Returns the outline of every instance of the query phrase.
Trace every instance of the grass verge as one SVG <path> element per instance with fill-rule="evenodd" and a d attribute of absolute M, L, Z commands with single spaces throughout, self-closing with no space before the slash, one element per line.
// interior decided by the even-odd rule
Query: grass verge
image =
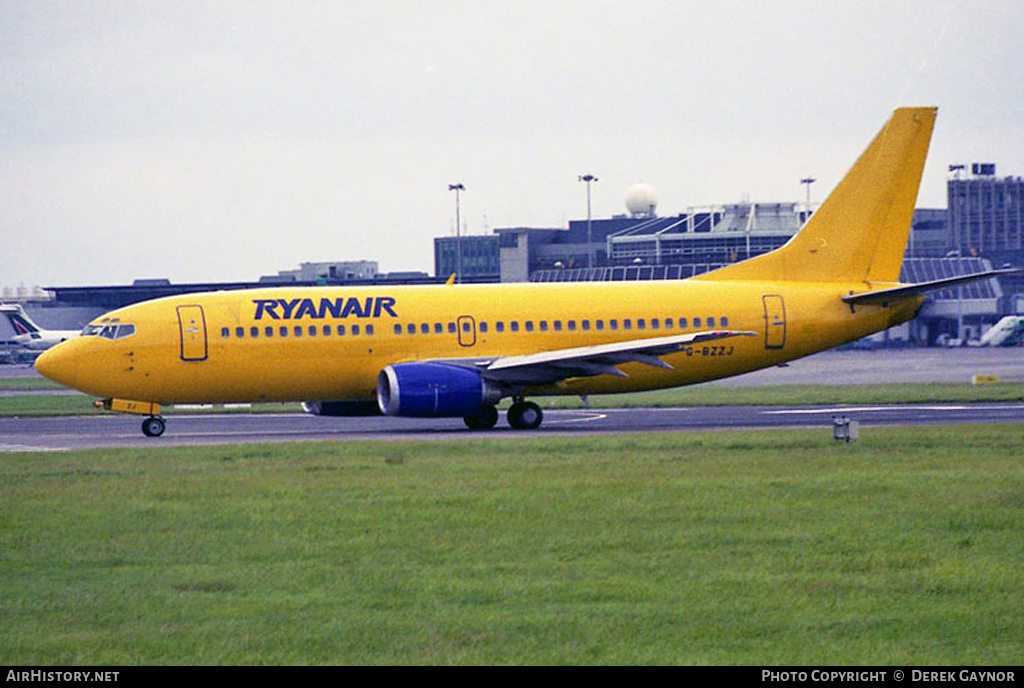
<path fill-rule="evenodd" d="M 816 430 L 663 434 L 617 437 L 411 442 L 350 442 L 6 455 L 0 456 L 0 662 L 7 665 L 70 664 L 540 663 L 1020 665 L 1024 659 L 1024 449 L 1019 425 L 953 428 L 871 428 L 857 444 L 837 445 Z"/>

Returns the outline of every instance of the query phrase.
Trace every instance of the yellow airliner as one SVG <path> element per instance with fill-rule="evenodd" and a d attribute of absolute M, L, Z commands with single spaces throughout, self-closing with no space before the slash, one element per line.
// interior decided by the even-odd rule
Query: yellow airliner
<path fill-rule="evenodd" d="M 275 288 L 182 295 L 117 309 L 88 325 L 80 336 L 43 353 L 35 365 L 44 376 L 102 399 L 106 409 L 145 415 L 143 433 L 155 437 L 165 430 L 160 404 L 303 401 L 311 411 L 328 415 L 387 415 L 464 418 L 469 428 L 492 428 L 498 420 L 497 402 L 511 396 L 507 419 L 512 428 L 533 429 L 542 423 L 541 409 L 526 396 L 620 393 L 693 384 L 772 366 L 865 336 L 914 318 L 926 292 L 1001 271 L 912 285 L 897 282 L 936 112 L 936 108 L 899 108 L 803 230 L 778 250 L 686 280 L 600 283 Z"/>

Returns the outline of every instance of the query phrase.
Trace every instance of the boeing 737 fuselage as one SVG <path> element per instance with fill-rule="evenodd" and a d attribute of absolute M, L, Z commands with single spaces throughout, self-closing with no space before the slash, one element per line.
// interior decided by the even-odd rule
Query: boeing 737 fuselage
<path fill-rule="evenodd" d="M 778 364 L 862 337 L 914 318 L 925 292 L 950 282 L 903 286 L 897 282 L 936 109 L 906 108 L 897 111 L 825 203 L 792 240 L 776 251 L 687 280 L 653 282 L 284 288 L 205 293 L 166 298 L 118 309 L 90 324 L 81 336 L 41 355 L 36 366 L 45 376 L 100 398 L 108 409 L 146 415 L 142 430 L 150 436 L 164 432 L 160 404 L 301 401 L 321 413 L 343 415 L 370 413 L 427 417 L 463 417 L 470 428 L 494 427 L 499 400 L 512 398 L 507 420 L 515 429 L 540 426 L 542 411 L 527 396 L 606 394 L 680 386 L 731 376 Z"/>

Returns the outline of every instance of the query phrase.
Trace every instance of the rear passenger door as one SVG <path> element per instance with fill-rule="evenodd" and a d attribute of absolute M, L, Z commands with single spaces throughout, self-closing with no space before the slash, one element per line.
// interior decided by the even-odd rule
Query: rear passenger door
<path fill-rule="evenodd" d="M 786 337 L 786 317 L 784 300 L 782 296 L 777 294 L 763 295 L 765 327 L 765 349 L 780 349 L 784 348 Z"/>

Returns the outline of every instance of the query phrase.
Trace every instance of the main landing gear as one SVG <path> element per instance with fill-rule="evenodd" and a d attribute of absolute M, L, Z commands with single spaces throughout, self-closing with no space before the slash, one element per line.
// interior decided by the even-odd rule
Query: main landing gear
<path fill-rule="evenodd" d="M 492 428 L 496 425 L 499 415 L 497 409 L 493 406 L 484 406 L 478 414 L 464 416 L 464 421 L 468 428 L 475 430 L 487 430 Z"/>
<path fill-rule="evenodd" d="M 537 428 L 542 424 L 543 414 L 539 406 L 535 402 L 526 401 L 521 398 L 515 398 L 514 402 L 507 412 L 507 419 L 510 426 L 518 430 L 531 430 Z M 464 422 L 470 429 L 479 430 L 485 430 L 493 428 L 497 423 L 499 414 L 496 408 L 492 406 L 486 406 L 479 413 L 464 417 Z"/>
<path fill-rule="evenodd" d="M 507 419 L 510 426 L 515 429 L 520 430 L 530 430 L 538 428 L 541 424 L 543 419 L 543 414 L 539 406 L 536 403 L 517 398 L 507 412 Z"/>
<path fill-rule="evenodd" d="M 166 428 L 166 424 L 163 418 L 159 416 L 152 416 L 145 419 L 142 423 L 142 433 L 148 437 L 158 437 L 162 435 Z"/>

